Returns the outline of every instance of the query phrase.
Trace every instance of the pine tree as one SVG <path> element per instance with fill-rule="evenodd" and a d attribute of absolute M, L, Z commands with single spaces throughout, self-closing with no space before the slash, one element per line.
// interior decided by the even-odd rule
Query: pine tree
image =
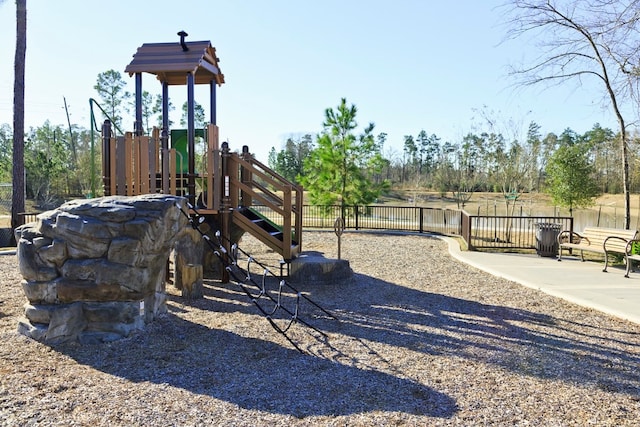
<path fill-rule="evenodd" d="M 126 101 L 131 97 L 131 93 L 126 90 L 127 83 L 122 77 L 121 73 L 112 69 L 99 74 L 94 88 L 97 92 L 102 102 L 104 110 L 111 116 L 110 118 L 115 125 L 122 128 L 123 114 L 123 109 L 126 109 Z"/>
<path fill-rule="evenodd" d="M 304 164 L 305 175 L 301 177 L 301 181 L 310 196 L 311 202 L 317 205 L 327 205 L 340 204 L 344 215 L 348 206 L 372 203 L 388 185 L 387 180 L 377 184 L 371 179 L 375 174 L 379 174 L 382 169 L 384 162 L 373 134 L 374 124 L 370 123 L 359 136 L 354 133 L 357 127 L 356 117 L 357 109 L 355 105 L 348 106 L 344 97 L 336 110 L 330 108 L 325 110 L 324 130 L 317 138 L 317 147 L 306 160 Z"/>

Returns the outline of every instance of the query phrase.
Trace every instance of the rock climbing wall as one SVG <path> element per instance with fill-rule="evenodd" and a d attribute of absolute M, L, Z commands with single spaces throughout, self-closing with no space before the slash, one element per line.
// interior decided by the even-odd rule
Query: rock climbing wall
<path fill-rule="evenodd" d="M 85 343 L 113 341 L 128 335 L 167 310 L 165 289 L 167 265 L 170 253 L 178 235 L 183 233 L 188 221 L 175 204 L 185 202 L 179 197 L 157 194 L 132 197 L 114 196 L 68 202 L 54 210 L 39 214 L 37 222 L 26 224 L 16 229 L 17 251 L 20 271 L 24 279 L 22 285 L 28 302 L 25 308 L 25 317 L 17 327 L 20 332 L 39 341 L 50 343 L 77 341 Z"/>

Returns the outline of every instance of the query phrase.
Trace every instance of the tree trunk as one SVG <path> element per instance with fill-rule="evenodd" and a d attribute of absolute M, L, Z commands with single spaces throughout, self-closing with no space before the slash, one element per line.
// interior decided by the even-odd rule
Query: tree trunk
<path fill-rule="evenodd" d="M 629 229 L 631 220 L 630 215 L 630 186 L 629 169 L 627 139 L 627 133 L 624 119 L 618 107 L 617 100 L 613 94 L 612 90 L 609 91 L 615 113 L 620 127 L 621 150 L 622 171 L 623 191 L 625 203 L 624 229 Z"/>
<path fill-rule="evenodd" d="M 624 130 L 624 124 L 622 127 L 621 141 L 622 147 L 621 147 L 623 167 L 623 172 L 622 170 L 623 178 L 623 188 L 625 203 L 625 229 L 630 229 L 630 223 L 631 219 L 630 214 L 630 183 L 629 172 L 628 151 L 626 134 L 626 130 Z"/>
<path fill-rule="evenodd" d="M 12 229 L 22 224 L 23 219 L 19 214 L 25 211 L 25 191 L 24 156 L 24 109 L 25 85 L 26 30 L 27 23 L 26 14 L 26 0 L 16 0 L 16 27 L 17 31 L 15 56 L 14 65 L 14 101 L 13 132 L 13 175 L 11 221 Z"/>

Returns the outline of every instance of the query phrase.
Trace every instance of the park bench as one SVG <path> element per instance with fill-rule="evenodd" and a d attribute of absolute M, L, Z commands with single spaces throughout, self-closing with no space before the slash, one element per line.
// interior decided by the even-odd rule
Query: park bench
<path fill-rule="evenodd" d="M 616 253 L 626 257 L 628 243 L 637 238 L 638 234 L 637 230 L 628 230 L 611 228 L 593 227 L 585 227 L 581 233 L 575 232 L 568 230 L 561 231 L 557 237 L 558 245 L 558 261 L 561 261 L 563 249 L 574 250 L 580 250 L 581 261 L 585 261 L 584 256 L 585 251 L 604 254 L 605 264 L 603 271 L 606 272 L 609 260 L 609 254 Z"/>
<path fill-rule="evenodd" d="M 634 270 L 632 265 L 634 261 L 640 261 L 640 238 L 635 238 L 628 241 L 625 250 L 625 258 L 626 266 L 625 277 L 629 278 L 629 273 Z"/>

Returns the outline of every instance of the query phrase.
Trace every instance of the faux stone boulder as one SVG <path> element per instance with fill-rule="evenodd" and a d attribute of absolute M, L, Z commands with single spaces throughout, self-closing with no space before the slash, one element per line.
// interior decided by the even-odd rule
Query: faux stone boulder
<path fill-rule="evenodd" d="M 17 253 L 23 289 L 28 300 L 25 310 L 25 318 L 18 325 L 19 332 L 38 340 L 49 343 L 72 341 L 89 342 L 115 340 L 129 335 L 133 330 L 141 329 L 158 315 L 167 311 L 165 286 L 167 261 L 177 236 L 184 230 L 188 222 L 176 205 L 185 203 L 183 198 L 168 195 L 153 194 L 133 197 L 115 196 L 68 202 L 54 210 L 39 214 L 36 222 L 16 228 Z"/>
<path fill-rule="evenodd" d="M 290 281 L 294 283 L 303 283 L 317 285 L 332 284 L 346 280 L 351 279 L 353 273 L 348 260 L 326 258 L 320 254 L 315 252 L 302 253 L 302 254 L 291 262 L 289 276 Z"/>

